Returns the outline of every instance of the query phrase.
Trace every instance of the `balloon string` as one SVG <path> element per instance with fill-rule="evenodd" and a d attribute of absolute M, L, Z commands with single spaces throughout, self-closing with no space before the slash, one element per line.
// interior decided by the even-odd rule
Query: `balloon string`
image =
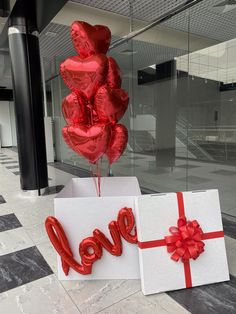
<path fill-rule="evenodd" d="M 99 195 L 99 192 L 97 186 L 96 177 L 96 173 L 93 168 L 93 166 L 94 165 L 90 164 L 90 171 L 94 182 L 97 195 Z"/>
<path fill-rule="evenodd" d="M 102 157 L 101 160 L 101 166 L 99 166 L 99 159 L 97 162 L 97 171 L 98 185 L 98 195 L 100 198 L 101 194 L 101 171 L 102 161 Z"/>

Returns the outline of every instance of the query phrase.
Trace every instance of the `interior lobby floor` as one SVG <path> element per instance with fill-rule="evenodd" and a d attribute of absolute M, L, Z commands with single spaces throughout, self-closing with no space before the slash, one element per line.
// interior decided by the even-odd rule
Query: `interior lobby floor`
<path fill-rule="evenodd" d="M 220 196 L 222 212 L 232 215 L 236 217 L 236 195 L 235 191 L 236 183 L 236 165 L 221 163 L 202 161 L 187 158 L 187 154 L 185 152 L 185 158 L 175 158 L 175 167 L 156 167 L 156 163 L 155 156 L 136 153 L 126 151 L 121 157 L 118 162 L 113 164 L 112 167 L 113 174 L 117 176 L 137 176 L 141 187 L 154 192 L 167 192 L 178 191 L 195 190 L 218 189 Z M 85 159 L 66 149 L 64 152 L 65 162 L 70 164 L 88 169 L 88 164 Z M 103 162 L 104 174 L 107 174 L 107 166 L 105 162 Z"/>
<path fill-rule="evenodd" d="M 182 313 L 236 313 L 236 219 L 232 215 L 231 209 L 235 208 L 236 204 L 228 204 L 223 216 L 226 243 L 231 280 L 228 282 L 167 293 L 163 293 L 144 297 L 140 289 L 140 280 L 61 281 L 57 280 L 56 253 L 47 236 L 44 226 L 45 217 L 53 214 L 53 199 L 55 195 L 55 185 L 60 188 L 68 182 L 74 175 L 56 168 L 52 165 L 48 165 L 49 185 L 52 187 L 47 195 L 39 197 L 29 195 L 20 190 L 19 177 L 19 170 L 17 153 L 8 149 L 0 149 L 0 313 L 7 314 L 42 314 L 61 313 L 65 314 L 86 313 L 161 313 L 171 313 L 175 314 Z M 199 177 L 202 170 L 192 167 L 192 177 Z M 182 184 L 180 179 L 184 177 L 180 163 L 179 173 L 176 178 Z M 203 188 L 207 188 L 207 182 L 203 182 L 196 185 L 202 184 Z M 211 179 L 211 175 L 205 173 L 205 178 Z M 214 167 L 210 172 L 221 170 Z M 230 183 L 225 187 L 230 189 Z M 228 171 L 225 166 L 222 170 Z M 219 180 L 220 185 L 224 183 Z"/>

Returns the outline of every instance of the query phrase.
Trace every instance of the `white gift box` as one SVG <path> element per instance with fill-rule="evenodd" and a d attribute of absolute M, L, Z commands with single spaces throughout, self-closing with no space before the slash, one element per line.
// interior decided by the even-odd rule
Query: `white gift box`
<path fill-rule="evenodd" d="M 136 199 L 137 204 L 136 209 L 136 222 L 138 234 L 138 240 L 140 267 L 142 290 L 145 295 L 194 286 L 202 285 L 229 280 L 229 274 L 223 232 L 219 199 L 217 190 L 209 190 L 205 191 L 198 191 L 178 193 L 173 193 L 149 195 L 141 196 Z M 196 259 L 190 259 L 188 263 L 184 263 L 180 260 L 177 262 L 171 259 L 172 253 L 168 253 L 165 237 L 171 235 L 169 229 L 172 226 L 177 226 L 177 220 L 184 214 L 188 221 L 197 220 L 203 232 L 204 252 Z M 180 194 L 180 198 L 176 195 Z"/>
<path fill-rule="evenodd" d="M 134 197 L 141 195 L 138 180 L 134 177 L 101 177 L 101 197 L 97 197 L 97 191 L 94 178 L 73 178 L 60 193 L 55 197 L 54 202 L 55 217 L 61 224 L 69 241 L 70 246 L 73 254 L 73 258 L 78 262 L 82 260 L 79 254 L 79 245 L 82 240 L 92 235 L 94 229 L 99 229 L 105 234 L 108 239 L 112 239 L 107 225 L 113 220 L 116 221 L 119 210 L 124 207 L 130 207 L 134 211 L 135 202 Z M 61 259 L 59 255 L 57 259 L 58 267 L 58 278 L 61 280 L 70 280 L 113 279 L 136 279 L 140 278 L 138 258 L 138 249 L 136 244 L 132 244 L 121 238 L 122 242 L 123 251 L 121 256 L 113 256 L 103 248 L 103 256 L 93 264 L 92 274 L 86 275 L 81 275 L 71 268 L 67 277 L 64 273 L 61 264 Z"/>

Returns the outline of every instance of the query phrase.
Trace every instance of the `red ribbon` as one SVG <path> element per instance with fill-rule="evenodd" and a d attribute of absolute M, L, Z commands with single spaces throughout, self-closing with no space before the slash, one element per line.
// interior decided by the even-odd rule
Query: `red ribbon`
<path fill-rule="evenodd" d="M 167 236 L 163 239 L 149 241 L 143 242 L 137 242 L 140 249 L 152 248 L 154 247 L 167 246 L 167 251 L 172 254 L 171 259 L 177 262 L 181 259 L 183 263 L 184 267 L 185 279 L 186 288 L 192 287 L 191 271 L 190 264 L 190 259 L 196 260 L 204 251 L 204 242 L 201 240 L 206 240 L 215 238 L 224 237 L 224 231 L 219 231 L 204 233 L 203 232 L 197 220 L 187 221 L 185 215 L 183 196 L 182 192 L 177 192 L 176 195 L 177 195 L 178 209 L 179 218 L 177 222 L 177 227 L 173 226 L 169 228 L 171 235 Z"/>
<path fill-rule="evenodd" d="M 180 217 L 177 223 L 178 227 L 173 226 L 168 229 L 172 235 L 165 237 L 167 248 L 167 252 L 172 253 L 171 258 L 175 261 L 179 261 L 179 259 L 182 259 L 182 263 L 192 258 L 194 260 L 198 258 L 200 254 L 204 252 L 204 248 L 205 244 L 201 241 L 203 232 L 199 225 L 198 220 L 191 221 L 187 221 L 185 217 Z"/>

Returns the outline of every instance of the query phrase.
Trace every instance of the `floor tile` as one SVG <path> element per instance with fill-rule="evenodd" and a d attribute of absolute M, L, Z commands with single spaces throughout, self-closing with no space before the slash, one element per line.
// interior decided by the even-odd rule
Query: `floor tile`
<path fill-rule="evenodd" d="M 0 257 L 0 292 L 3 292 L 12 289 L 16 287 L 35 280 L 52 274 L 52 270 L 51 269 L 39 251 L 36 247 L 31 247 L 26 249 L 11 253 Z"/>
<path fill-rule="evenodd" d="M 43 195 L 47 195 L 56 194 L 60 192 L 64 187 L 64 185 L 58 185 L 56 186 L 51 186 L 47 187 L 44 193 L 43 194 Z"/>
<path fill-rule="evenodd" d="M 146 158 L 144 157 L 137 157 L 133 156 L 135 157 L 128 157 L 128 159 L 135 160 L 141 160 Z"/>
<path fill-rule="evenodd" d="M 70 298 L 56 278 L 55 275 L 51 275 L 35 281 L 21 286 L 6 292 L 0 294 L 0 305 L 1 313 L 6 314 L 72 314 L 76 314 L 80 313 Z"/>
<path fill-rule="evenodd" d="M 193 184 L 199 184 L 203 183 L 210 182 L 210 180 L 202 177 L 191 175 L 190 175 L 187 177 L 188 183 Z M 184 182 L 186 181 L 186 177 L 182 177 L 184 178 L 177 178 L 176 180 L 180 181 L 184 181 Z"/>
<path fill-rule="evenodd" d="M 12 158 L 6 157 L 0 157 L 0 161 L 5 161 L 10 160 L 8 161 L 12 160 Z"/>
<path fill-rule="evenodd" d="M 215 170 L 217 171 L 212 171 L 211 173 L 224 176 L 232 176 L 236 175 L 236 171 L 222 170 Z"/>
<path fill-rule="evenodd" d="M 0 195 L 0 204 L 6 203 L 6 202 L 2 195 Z"/>
<path fill-rule="evenodd" d="M 68 292 L 72 299 L 75 303 L 82 313 L 90 313 L 88 314 L 96 313 L 109 306 L 119 301 L 140 290 L 140 280 L 102 280 L 88 281 L 84 281 L 62 281 L 63 285 Z"/>
<path fill-rule="evenodd" d="M 224 231 L 226 235 L 231 237 L 235 239 L 236 239 L 236 218 L 226 214 L 223 214 L 222 220 L 223 222 Z"/>
<path fill-rule="evenodd" d="M 234 314 L 236 311 L 236 278 L 232 276 L 229 282 L 215 284 L 199 287 L 195 287 L 191 289 L 180 290 L 171 292 L 167 294 L 183 306 L 189 311 L 193 314 L 205 313 L 210 314 Z"/>
<path fill-rule="evenodd" d="M 90 171 L 84 170 L 86 169 L 81 169 L 77 167 L 67 164 L 59 162 L 54 162 L 56 163 L 49 163 L 49 165 L 57 169 L 59 169 L 66 172 L 79 177 L 89 177 L 91 175 Z"/>
<path fill-rule="evenodd" d="M 134 163 L 130 163 L 128 164 L 122 164 L 122 167 L 125 168 L 131 169 L 131 167 L 141 167 L 141 166 Z"/>
<path fill-rule="evenodd" d="M 47 201 L 43 202 L 41 201 L 34 203 L 36 204 L 30 204 L 27 200 L 17 206 L 16 205 L 14 211 L 17 217 L 23 226 L 30 226 L 43 223 L 45 222 L 46 217 L 54 214 L 53 205 L 53 201 Z"/>
<path fill-rule="evenodd" d="M 152 175 L 156 175 L 165 174 L 168 172 L 166 170 L 161 167 L 157 167 L 155 168 L 151 169 L 153 168 L 143 171 L 144 172 Z"/>
<path fill-rule="evenodd" d="M 190 313 L 186 310 L 167 295 L 165 294 L 161 294 L 146 296 L 143 295 L 142 292 L 138 292 L 107 308 L 98 313 L 107 314 L 125 314 L 129 313 L 146 314 L 158 313 L 159 314 L 185 314 Z"/>
<path fill-rule="evenodd" d="M 24 229 L 25 228 L 19 228 L 6 231 L 0 233 L 0 256 L 1 256 L 27 248 L 33 246 L 34 244 L 32 240 Z"/>
<path fill-rule="evenodd" d="M 16 216 L 12 213 L 13 214 L 1 215 L 0 218 L 0 232 L 12 229 L 18 228 L 22 226 Z"/>
<path fill-rule="evenodd" d="M 1 162 L 0 163 L 1 164 L 5 165 L 10 164 L 14 164 L 12 163 L 17 164 L 17 161 L 3 161 Z"/>
<path fill-rule="evenodd" d="M 37 247 L 40 252 L 48 264 L 55 274 L 57 274 L 57 254 L 54 248 L 49 240 L 47 239 L 45 242 L 37 244 Z"/>
<path fill-rule="evenodd" d="M 33 241 L 36 245 L 37 244 L 43 243 L 50 239 L 48 237 L 48 236 L 46 232 L 45 225 L 44 223 L 40 224 L 34 225 L 26 227 L 25 228 L 25 229 L 29 236 Z"/>
<path fill-rule="evenodd" d="M 181 165 L 175 166 L 178 168 L 182 168 L 187 169 L 185 168 L 190 169 L 199 168 L 199 166 L 186 164 Z"/>
<path fill-rule="evenodd" d="M 12 166 L 6 166 L 7 169 L 18 169 L 19 167 L 19 165 L 16 165 Z"/>
<path fill-rule="evenodd" d="M 232 237 L 225 236 L 225 240 L 226 250 L 228 262 L 229 270 L 230 274 L 236 277 L 236 240 L 231 238 Z"/>

